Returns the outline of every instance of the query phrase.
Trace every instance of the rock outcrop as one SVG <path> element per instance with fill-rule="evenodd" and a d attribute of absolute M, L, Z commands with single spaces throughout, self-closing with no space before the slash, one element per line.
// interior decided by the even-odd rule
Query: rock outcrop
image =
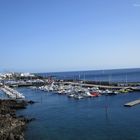
<path fill-rule="evenodd" d="M 21 116 L 17 117 L 16 114 L 16 110 L 19 109 L 25 109 L 28 104 L 28 102 L 27 101 L 15 100 L 0 100 L 0 140 L 24 140 L 24 131 L 26 127 L 26 124 L 34 119 L 28 119 L 23 116 Z"/>

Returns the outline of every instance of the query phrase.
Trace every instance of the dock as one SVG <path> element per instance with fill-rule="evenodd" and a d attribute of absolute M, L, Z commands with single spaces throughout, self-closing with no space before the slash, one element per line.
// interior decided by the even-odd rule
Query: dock
<path fill-rule="evenodd" d="M 104 89 L 109 89 L 113 90 L 114 89 L 118 90 L 123 89 L 134 89 L 132 87 L 128 86 L 120 86 L 106 85 L 101 85 L 93 84 L 81 83 L 83 84 L 76 82 L 63 82 L 63 84 L 69 84 L 75 86 L 79 86 L 88 87 L 93 88 L 91 87 L 96 87 Z"/>
<path fill-rule="evenodd" d="M 1 87 L 1 89 L 9 98 L 16 99 L 23 99 L 26 97 L 22 95 L 22 94 L 15 90 L 7 86 L 3 86 L 5 87 Z"/>
<path fill-rule="evenodd" d="M 137 100 L 136 100 L 129 102 L 125 104 L 124 105 L 124 106 L 129 107 L 136 106 L 134 105 L 140 104 L 140 99 L 139 99 Z"/>

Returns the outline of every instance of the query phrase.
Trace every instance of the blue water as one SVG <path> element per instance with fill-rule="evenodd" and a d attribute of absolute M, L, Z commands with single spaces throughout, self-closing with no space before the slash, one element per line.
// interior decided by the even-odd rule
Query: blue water
<path fill-rule="evenodd" d="M 5 93 L 0 90 L 0 99 L 7 99 L 8 98 L 5 94 Z"/>
<path fill-rule="evenodd" d="M 55 79 L 74 79 L 72 80 L 79 79 L 83 80 L 98 81 L 104 81 L 121 82 L 140 82 L 140 68 L 136 68 L 138 69 L 125 69 L 109 70 L 104 70 L 84 71 L 68 72 L 51 73 L 42 73 L 39 75 L 46 76 L 53 76 L 57 78 Z"/>
<path fill-rule="evenodd" d="M 66 96 L 49 93 L 37 90 L 32 90 L 28 88 L 18 88 L 18 90 L 24 94 L 27 99 L 31 99 L 38 102 L 38 103 L 28 106 L 27 109 L 18 111 L 19 116 L 21 114 L 30 117 L 35 117 L 36 120 L 28 124 L 27 129 L 25 135 L 26 140 L 140 140 L 140 135 L 139 131 L 140 129 L 140 105 L 135 106 L 131 108 L 123 107 L 124 103 L 140 98 L 140 92 L 136 92 L 127 94 L 123 94 L 115 96 L 102 96 L 98 98 L 90 99 L 76 100 L 68 98 Z"/>

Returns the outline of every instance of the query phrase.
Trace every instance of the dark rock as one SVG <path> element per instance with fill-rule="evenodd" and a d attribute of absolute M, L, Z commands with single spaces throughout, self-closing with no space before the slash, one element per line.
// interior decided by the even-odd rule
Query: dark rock
<path fill-rule="evenodd" d="M 31 100 L 27 102 L 30 104 L 34 104 L 35 102 Z"/>
<path fill-rule="evenodd" d="M 27 124 L 28 123 L 36 120 L 35 118 L 30 118 L 32 119 L 26 119 Z"/>
<path fill-rule="evenodd" d="M 10 134 L 7 140 L 15 140 L 13 133 L 10 133 Z"/>
<path fill-rule="evenodd" d="M 28 119 L 23 116 L 21 116 L 17 117 L 16 114 L 16 110 L 18 109 L 22 109 L 26 108 L 26 107 L 28 104 L 28 102 L 23 100 L 0 100 L 0 140 L 24 140 L 24 136 L 23 132 L 26 127 L 26 124 L 36 119 L 33 118 L 29 119 Z"/>

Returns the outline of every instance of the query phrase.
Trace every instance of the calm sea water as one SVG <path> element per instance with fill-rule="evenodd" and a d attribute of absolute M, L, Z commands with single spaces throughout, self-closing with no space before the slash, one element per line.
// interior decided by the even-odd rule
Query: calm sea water
<path fill-rule="evenodd" d="M 121 82 L 140 82 L 140 68 L 136 68 L 138 69 L 125 69 L 109 70 L 104 70 L 84 71 L 68 72 L 51 73 L 41 73 L 38 75 L 45 76 L 53 76 L 57 78 L 58 79 L 74 79 L 72 80 L 79 79 L 83 80 L 98 81 L 104 81 Z"/>
<path fill-rule="evenodd" d="M 135 106 L 131 108 L 127 108 L 122 105 L 127 102 L 140 98 L 140 92 L 125 94 L 114 96 L 102 96 L 98 98 L 90 99 L 76 100 L 68 98 L 66 96 L 54 94 L 55 93 L 49 93 L 37 90 L 33 90 L 26 88 L 18 88 L 18 90 L 24 94 L 26 98 L 39 102 L 33 105 L 29 105 L 27 109 L 18 111 L 19 116 L 21 114 L 30 117 L 36 118 L 36 120 L 28 124 L 26 132 L 25 131 L 26 140 L 139 140 L 140 138 L 140 105 Z"/>
<path fill-rule="evenodd" d="M 27 99 L 37 101 L 37 103 L 28 106 L 27 109 L 18 111 L 18 115 L 24 115 L 30 118 L 36 118 L 36 120 L 28 124 L 26 129 L 25 136 L 26 140 L 140 140 L 140 105 L 135 106 L 131 108 L 124 107 L 123 105 L 128 102 L 136 99 L 140 98 L 140 92 L 135 92 L 127 94 L 122 94 L 115 96 L 102 96 L 98 98 L 84 99 L 80 100 L 76 100 L 68 98 L 62 95 L 58 95 L 54 93 L 49 93 L 37 90 L 33 90 L 29 88 L 17 88 L 17 90 L 24 94 Z M 113 82 L 114 81 L 124 81 L 126 80 L 135 82 L 140 81 L 140 69 L 130 69 L 132 70 L 94 71 L 75 72 L 59 73 L 48 73 L 51 75 L 57 76 L 57 78 L 72 78 L 72 77 L 76 78 L 80 77 L 81 79 L 98 80 L 102 80 L 107 81 L 110 75 Z M 0 96 L 4 98 L 5 96 L 0 92 Z M 42 75 L 46 76 L 46 73 Z"/>

